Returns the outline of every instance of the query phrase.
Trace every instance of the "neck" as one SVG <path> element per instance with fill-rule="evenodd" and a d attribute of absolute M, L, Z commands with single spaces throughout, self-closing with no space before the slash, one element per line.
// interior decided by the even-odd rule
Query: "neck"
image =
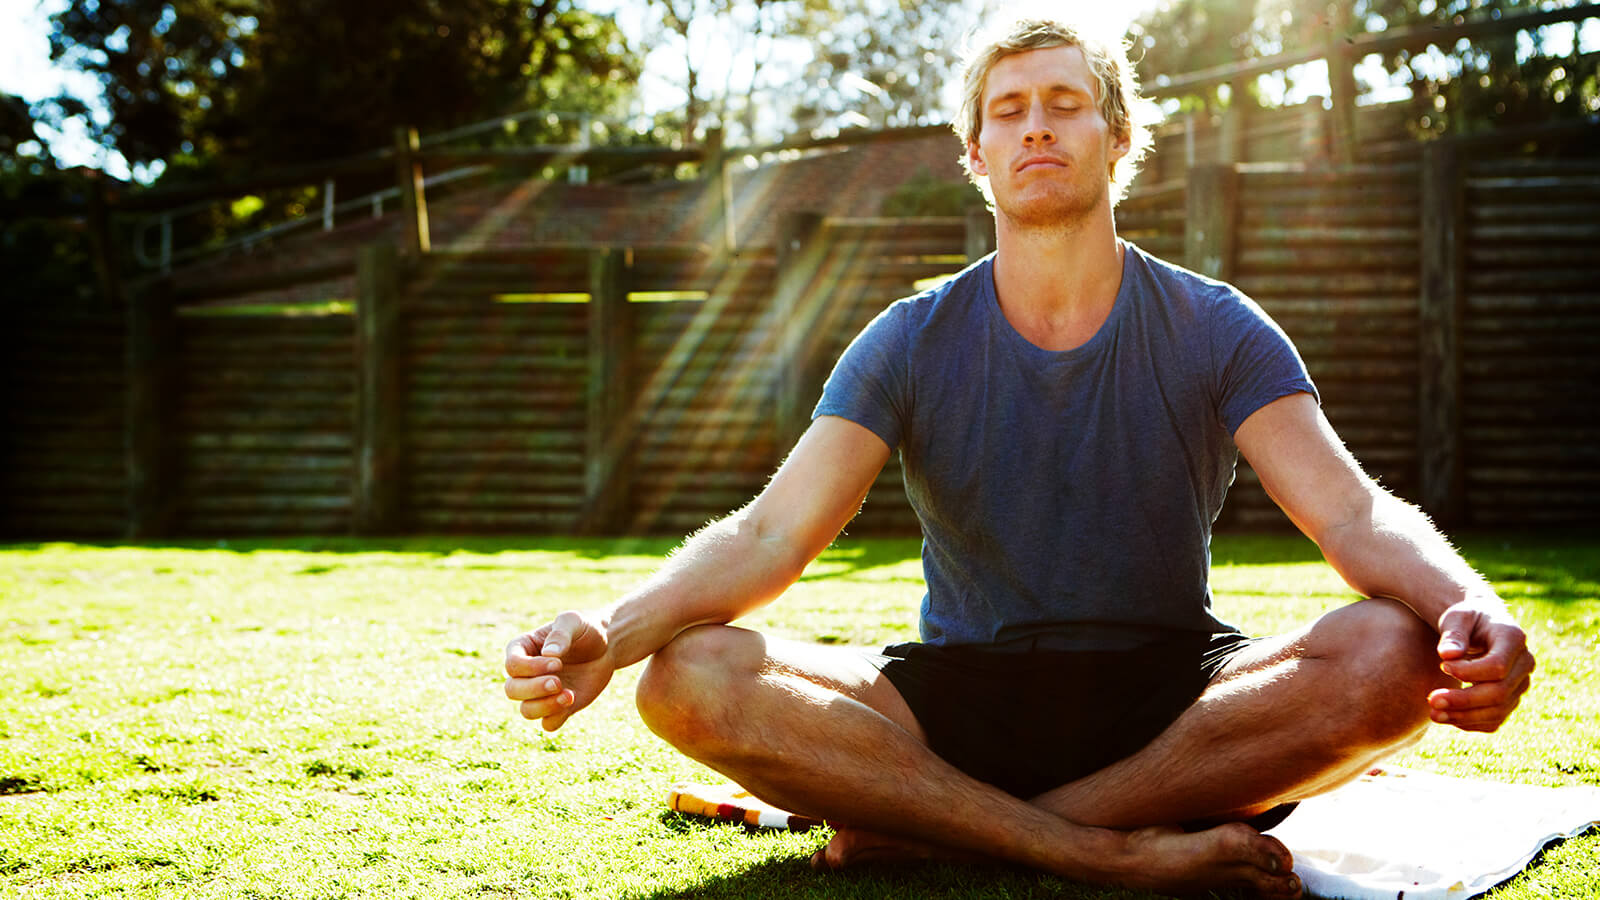
<path fill-rule="evenodd" d="M 1109 203 L 1105 207 L 1075 222 L 1038 225 L 1020 223 L 997 211 L 994 283 L 1001 310 L 1013 327 L 1029 341 L 1046 350 L 1068 350 L 1084 344 L 1098 331 L 1114 305 L 1122 277 L 1122 248 L 1117 239 Z"/>

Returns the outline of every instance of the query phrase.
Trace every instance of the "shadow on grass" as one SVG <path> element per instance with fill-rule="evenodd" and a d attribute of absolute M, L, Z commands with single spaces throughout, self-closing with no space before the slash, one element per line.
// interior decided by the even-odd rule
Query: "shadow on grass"
<path fill-rule="evenodd" d="M 1166 895 L 1118 888 L 1101 888 L 1018 867 L 929 862 L 869 865 L 838 873 L 820 873 L 813 870 L 806 854 L 770 860 L 732 874 L 714 876 L 688 887 L 665 889 L 639 896 L 653 900 L 699 900 L 703 898 L 728 898 L 732 900 L 783 898 L 859 898 L 950 897 L 966 900 L 1021 900 L 1025 898 L 1064 898 L 1071 900 L 1158 900 Z M 714 821 L 666 811 L 659 819 L 666 828 L 682 835 L 711 829 L 730 828 L 756 833 L 740 824 Z M 1193 900 L 1238 900 L 1239 896 L 1229 892 L 1197 895 Z"/>
<path fill-rule="evenodd" d="M 1500 587 L 1502 594 L 1508 598 L 1528 599 L 1557 604 L 1590 601 L 1600 598 L 1600 530 L 1563 529 L 1511 534 L 1478 534 L 1465 536 L 1459 544 L 1464 556 L 1490 580 Z"/>
<path fill-rule="evenodd" d="M 1109 891 L 1032 872 L 997 866 L 960 866 L 944 864 L 908 864 L 865 867 L 841 873 L 822 874 L 812 871 L 806 857 L 796 857 L 765 862 L 735 874 L 713 877 L 687 888 L 666 889 L 642 896 L 654 900 L 739 900 L 785 898 L 817 898 L 821 900 L 869 900 L 915 897 L 958 897 L 964 900 L 1022 900 L 1026 898 L 1066 898 L 1070 900 L 1141 900 L 1160 896 L 1141 892 Z"/>
<path fill-rule="evenodd" d="M 461 553 L 490 556 L 502 553 L 544 552 L 566 554 L 584 560 L 600 560 L 622 556 L 666 557 L 683 539 L 657 536 L 617 537 L 431 535 L 408 537 L 302 536 L 231 538 L 193 538 L 141 541 L 39 541 L 0 543 L 0 551 L 37 552 L 69 545 L 76 548 L 105 550 L 116 549 L 187 550 L 247 555 L 260 552 L 292 552 L 330 554 L 393 553 L 440 557 Z M 815 577 L 834 578 L 919 557 L 919 538 L 845 538 L 822 553 L 821 560 L 836 567 Z M 338 568 L 337 564 L 307 566 L 300 574 L 323 574 Z"/>
<path fill-rule="evenodd" d="M 67 545 L 87 549 L 132 549 L 218 551 L 245 554 L 259 552 L 356 553 L 399 553 L 440 556 L 461 552 L 487 555 L 534 551 L 564 553 L 587 559 L 635 555 L 663 556 L 682 541 L 664 537 L 583 538 L 560 536 L 517 536 L 430 535 L 410 537 L 299 536 L 229 538 L 216 537 L 137 541 L 55 540 L 0 542 L 0 551 L 40 551 Z"/>

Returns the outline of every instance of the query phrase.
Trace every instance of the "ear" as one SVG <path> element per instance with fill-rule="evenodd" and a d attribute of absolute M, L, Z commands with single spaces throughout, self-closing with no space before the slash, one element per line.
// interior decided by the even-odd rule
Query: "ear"
<path fill-rule="evenodd" d="M 1110 151 L 1110 158 L 1112 162 L 1118 161 L 1129 153 L 1131 149 L 1131 130 L 1126 130 L 1114 139 Z"/>
<path fill-rule="evenodd" d="M 987 165 L 983 158 L 977 140 L 969 139 L 967 143 L 967 157 L 969 170 L 979 176 L 988 176 Z"/>

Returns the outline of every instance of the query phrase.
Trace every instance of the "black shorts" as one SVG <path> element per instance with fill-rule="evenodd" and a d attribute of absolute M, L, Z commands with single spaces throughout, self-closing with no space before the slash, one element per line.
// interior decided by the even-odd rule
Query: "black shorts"
<path fill-rule="evenodd" d="M 1019 653 L 979 647 L 938 647 L 916 643 L 894 644 L 870 659 L 898 690 L 925 731 L 931 749 L 965 774 L 1027 799 L 1084 777 L 1140 750 L 1170 725 L 1202 694 L 1210 682 L 1252 639 L 1236 632 L 1209 634 L 1181 632 L 1134 649 L 1109 651 L 1036 650 Z M 1260 816 L 1250 822 L 1262 829 L 1276 825 L 1293 805 Z"/>

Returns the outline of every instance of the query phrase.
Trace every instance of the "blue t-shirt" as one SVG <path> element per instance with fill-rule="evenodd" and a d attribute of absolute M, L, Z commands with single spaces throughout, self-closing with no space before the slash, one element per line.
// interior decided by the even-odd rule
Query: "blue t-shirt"
<path fill-rule="evenodd" d="M 858 335 L 836 365 L 814 414 L 837 416 L 862 424 L 901 453 L 907 495 L 922 524 L 926 593 L 920 616 L 920 635 L 927 644 L 1069 649 L 1129 647 L 1173 629 L 1211 632 L 1231 629 L 1211 612 L 1209 541 L 1238 457 L 1231 435 L 1248 416 L 1276 398 L 1315 390 L 1292 343 L 1257 305 L 1230 286 L 1175 267 L 1126 243 L 1123 279 L 1111 312 L 1093 338 L 1075 349 L 1058 352 L 1038 348 L 1015 330 L 998 307 L 989 256 L 934 290 L 893 303 Z"/>

